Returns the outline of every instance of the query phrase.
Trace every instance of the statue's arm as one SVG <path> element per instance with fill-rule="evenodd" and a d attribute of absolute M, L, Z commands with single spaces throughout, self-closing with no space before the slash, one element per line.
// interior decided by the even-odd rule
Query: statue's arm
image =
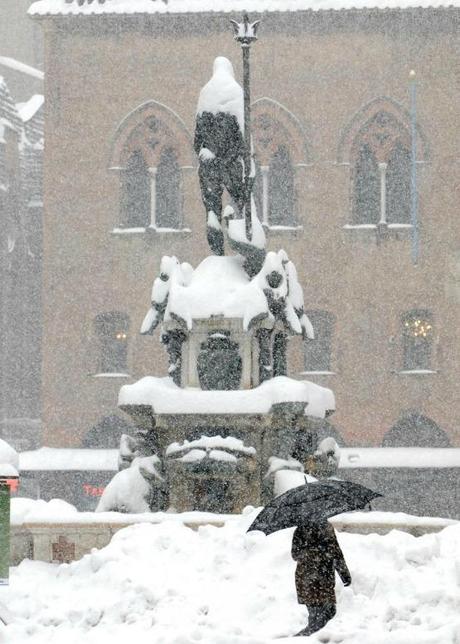
<path fill-rule="evenodd" d="M 204 131 L 205 127 L 203 117 L 201 116 L 197 116 L 196 121 L 195 133 L 194 140 L 194 149 L 197 155 L 199 155 L 200 151 L 203 146 L 204 140 Z"/>

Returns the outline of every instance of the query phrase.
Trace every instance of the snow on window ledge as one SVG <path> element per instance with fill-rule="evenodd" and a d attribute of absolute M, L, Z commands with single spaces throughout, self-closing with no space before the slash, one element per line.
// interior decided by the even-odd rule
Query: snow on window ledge
<path fill-rule="evenodd" d="M 168 235 L 189 236 L 192 232 L 190 228 L 182 228 L 178 229 L 170 228 L 159 228 L 152 226 L 146 227 L 134 227 L 132 228 L 116 227 L 112 229 L 111 234 L 119 236 L 142 235 Z"/>
<path fill-rule="evenodd" d="M 280 235 L 283 236 L 294 237 L 298 237 L 303 231 L 303 225 L 296 226 L 278 225 L 273 225 L 271 226 L 266 223 L 263 223 L 263 228 L 267 236 L 271 237 Z"/>
<path fill-rule="evenodd" d="M 343 227 L 344 230 L 350 230 L 367 231 L 365 230 L 373 231 L 377 230 L 380 226 L 376 224 L 345 224 Z M 383 224 L 386 230 L 391 231 L 399 231 L 410 230 L 413 228 L 412 224 L 402 223 L 391 223 L 389 224 Z"/>
<path fill-rule="evenodd" d="M 400 370 L 395 372 L 396 374 L 401 375 L 426 375 L 437 374 L 438 372 L 437 370 L 425 369 L 414 369 L 410 370 Z"/>
<path fill-rule="evenodd" d="M 343 227 L 344 230 L 372 230 L 372 231 L 377 229 L 377 225 L 373 224 L 345 224 Z"/>
<path fill-rule="evenodd" d="M 90 373 L 91 377 L 98 378 L 129 378 L 133 377 L 129 374 L 120 372 L 121 373 L 115 372 L 101 372 L 103 373 L 91 374 Z"/>
<path fill-rule="evenodd" d="M 299 372 L 299 375 L 304 375 L 308 376 L 313 375 L 328 375 L 326 376 L 332 375 L 336 375 L 336 372 L 324 370 L 314 370 L 312 371 L 305 371 Z"/>
<path fill-rule="evenodd" d="M 128 235 L 141 234 L 145 234 L 146 230 L 145 228 L 140 227 L 136 227 L 134 228 L 114 228 L 111 232 L 112 234 L 117 235 Z"/>

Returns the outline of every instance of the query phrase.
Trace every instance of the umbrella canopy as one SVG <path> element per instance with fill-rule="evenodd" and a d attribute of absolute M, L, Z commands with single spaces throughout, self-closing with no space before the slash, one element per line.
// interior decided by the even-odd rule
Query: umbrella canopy
<path fill-rule="evenodd" d="M 276 531 L 291 527 L 323 522 L 329 518 L 341 513 L 365 508 L 370 501 L 383 495 L 363 486 L 349 481 L 329 480 L 311 483 L 296 487 L 275 498 L 262 510 L 248 529 L 248 531 L 259 530 L 268 535 Z"/>

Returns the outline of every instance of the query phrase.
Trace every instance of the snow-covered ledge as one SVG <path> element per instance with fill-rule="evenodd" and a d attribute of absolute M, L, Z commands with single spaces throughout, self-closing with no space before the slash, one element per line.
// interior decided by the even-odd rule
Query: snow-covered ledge
<path fill-rule="evenodd" d="M 11 563 L 16 566 L 25 558 L 49 562 L 68 562 L 78 559 L 91 552 L 93 548 L 102 548 L 108 544 L 116 532 L 131 525 L 141 523 L 160 524 L 164 522 L 176 522 L 195 530 L 204 525 L 222 527 L 229 522 L 237 524 L 241 519 L 241 514 L 230 515 L 202 512 L 125 514 L 113 512 L 78 512 L 74 507 L 63 501 L 57 499 L 49 501 L 16 498 L 12 500 L 11 525 Z M 338 515 L 330 521 L 338 531 L 366 534 L 374 533 L 385 534 L 395 529 L 403 531 L 416 536 L 439 531 L 458 522 L 450 519 L 412 516 L 404 513 L 378 512 L 361 512 Z M 247 507 L 242 514 L 247 516 L 249 526 L 255 508 Z"/>

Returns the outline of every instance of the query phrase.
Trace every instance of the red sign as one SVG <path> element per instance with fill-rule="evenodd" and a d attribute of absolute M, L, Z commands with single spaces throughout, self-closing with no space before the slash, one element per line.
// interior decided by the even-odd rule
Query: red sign
<path fill-rule="evenodd" d="M 2 479 L 2 483 L 8 485 L 10 489 L 10 493 L 15 492 L 17 492 L 19 487 L 19 479 L 17 478 L 12 478 L 10 479 Z"/>
<path fill-rule="evenodd" d="M 99 487 L 88 484 L 83 484 L 83 490 L 86 496 L 101 497 L 105 489 L 104 487 Z"/>

